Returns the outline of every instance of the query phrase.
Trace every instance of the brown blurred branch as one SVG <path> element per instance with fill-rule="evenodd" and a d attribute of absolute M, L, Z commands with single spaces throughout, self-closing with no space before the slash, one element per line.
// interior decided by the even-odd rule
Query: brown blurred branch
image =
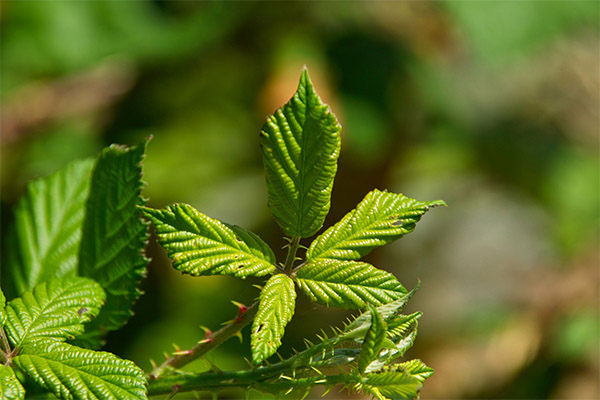
<path fill-rule="evenodd" d="M 99 111 L 111 105 L 132 88 L 135 78 L 135 73 L 130 64 L 120 61 L 110 60 L 91 69 L 75 75 L 62 78 L 52 81 L 31 83 L 17 90 L 5 100 L 0 111 L 1 131 L 1 139 L 3 143 L 9 143 L 18 140 L 39 126 L 66 117 L 82 115 Z"/>

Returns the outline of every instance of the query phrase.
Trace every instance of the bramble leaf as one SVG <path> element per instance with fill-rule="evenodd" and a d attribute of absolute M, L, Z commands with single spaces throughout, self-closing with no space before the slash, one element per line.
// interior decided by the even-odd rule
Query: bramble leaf
<path fill-rule="evenodd" d="M 360 372 L 364 373 L 371 362 L 375 360 L 383 346 L 387 333 L 387 325 L 374 306 L 369 305 L 369 310 L 371 314 L 371 324 L 366 334 L 362 344 L 358 359 L 358 367 Z"/>
<path fill-rule="evenodd" d="M 209 217 L 186 204 L 174 204 L 160 210 L 144 207 L 140 208 L 143 214 L 153 222 L 161 244 L 165 249 L 175 269 L 194 276 L 209 275 L 229 275 L 238 277 L 257 276 L 263 276 L 275 271 L 275 256 L 266 243 L 256 235 L 239 227 L 228 225 Z"/>
<path fill-rule="evenodd" d="M 261 292 L 260 299 L 259 308 L 252 326 L 251 343 L 253 363 L 259 364 L 275 353 L 280 346 L 285 327 L 292 317 L 294 313 L 296 293 L 295 293 L 293 280 L 284 274 L 276 274 L 269 279 Z"/>
<path fill-rule="evenodd" d="M 366 263 L 351 261 L 341 261 L 324 259 L 317 262 L 308 264 L 299 269 L 297 273 L 297 283 L 310 299 L 326 306 L 350 308 L 365 308 L 367 303 L 377 306 L 388 303 L 401 298 L 408 292 L 392 274 L 376 268 Z"/>
<path fill-rule="evenodd" d="M 141 399 L 146 399 L 146 382 L 142 370 L 130 361 L 121 359 L 110 353 L 84 349 L 62 342 L 37 341 L 24 346 L 18 356 L 13 361 L 16 366 L 34 381 L 61 399 L 96 399 L 100 400 Z"/>
<path fill-rule="evenodd" d="M 434 370 L 418 359 L 414 359 L 409 361 L 393 365 L 395 369 L 403 371 L 408 374 L 412 376 L 418 380 L 422 383 L 434 373 Z"/>
<path fill-rule="evenodd" d="M 16 377 L 12 368 L 11 367 L 0 364 L 0 398 L 4 400 L 20 400 L 24 399 L 25 391 L 23 387 Z"/>
<path fill-rule="evenodd" d="M 411 399 L 418 398 L 418 394 L 421 387 L 420 381 L 416 378 L 406 373 L 391 371 L 386 372 L 367 374 L 362 389 L 371 394 L 378 399 Z"/>
<path fill-rule="evenodd" d="M 336 224 L 317 237 L 311 244 L 307 252 L 308 261 L 320 258 L 328 258 L 342 260 L 357 260 L 369 253 L 373 248 L 387 244 L 414 230 L 416 224 L 428 209 L 435 206 L 446 205 L 443 201 L 420 202 L 400 194 L 391 193 L 375 190 L 368 193 L 355 209 L 348 213 Z"/>
<path fill-rule="evenodd" d="M 31 291 L 24 292 L 20 298 L 13 299 L 6 307 L 6 329 L 10 342 L 16 347 L 42 339 L 49 339 L 55 341 L 62 341 L 75 338 L 84 332 L 84 324 L 96 316 L 105 300 L 105 293 L 98 284 L 90 279 L 77 277 L 65 277 L 52 279 L 38 285 Z"/>
<path fill-rule="evenodd" d="M 143 186 L 142 175 L 142 164 L 148 139 L 144 139 L 138 146 L 129 147 L 114 145 L 104 149 L 99 156 L 93 171 L 89 197 L 87 204 L 80 252 L 79 274 L 94 279 L 106 290 L 107 296 L 106 304 L 99 315 L 86 329 L 86 336 L 93 341 L 97 341 L 106 331 L 119 329 L 133 314 L 131 307 L 142 292 L 138 289 L 140 281 L 146 274 L 146 266 L 150 260 L 143 255 L 148 236 L 148 223 L 143 221 L 136 206 L 145 204 L 140 192 Z"/>
<path fill-rule="evenodd" d="M 34 181 L 28 185 L 27 194 L 20 200 L 15 211 L 15 223 L 11 234 L 7 266 L 11 269 L 8 275 L 13 281 L 15 295 L 31 289 L 38 284 L 50 278 L 76 274 L 82 227 L 85 214 L 85 203 L 89 190 L 90 176 L 94 160 L 89 159 L 74 162 L 50 176 Z"/>
<path fill-rule="evenodd" d="M 6 300 L 4 294 L 0 288 L 0 328 L 4 326 L 6 318 L 5 310 Z"/>
<path fill-rule="evenodd" d="M 340 149 L 340 135 L 341 127 L 327 105 L 323 103 L 315 91 L 306 69 L 303 69 L 297 91 L 292 98 L 272 115 L 262 127 L 261 140 L 268 192 L 268 203 L 274 218 L 284 232 L 291 237 L 308 237 L 316 233 L 322 226 L 330 207 L 330 200 L 332 187 L 337 168 L 337 161 Z"/>

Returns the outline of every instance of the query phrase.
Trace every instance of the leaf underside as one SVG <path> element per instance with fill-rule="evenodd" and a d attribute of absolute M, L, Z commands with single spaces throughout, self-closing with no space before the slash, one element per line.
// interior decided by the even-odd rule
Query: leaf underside
<path fill-rule="evenodd" d="M 414 230 L 416 224 L 428 209 L 435 206 L 446 205 L 441 201 L 422 202 L 412 199 L 400 194 L 391 193 L 374 190 L 367 194 L 365 198 L 350 212 L 337 223 L 328 229 L 314 240 L 307 251 L 307 259 L 312 260 L 320 258 L 328 258 L 342 260 L 357 260 L 369 253 L 373 248 L 381 246 L 391 242 Z"/>
<path fill-rule="evenodd" d="M 141 219 L 137 206 L 145 204 L 140 192 L 143 186 L 142 175 L 142 164 L 148 139 L 141 143 L 132 147 L 113 145 L 102 151 L 94 168 L 83 231 L 80 255 L 79 274 L 91 278 L 100 283 L 107 293 L 107 301 L 100 314 L 86 329 L 88 336 L 97 339 L 107 331 L 119 329 L 133 315 L 132 306 L 142 292 L 138 289 L 140 281 L 146 274 L 146 266 L 150 260 L 143 255 L 148 236 L 148 224 Z"/>
<path fill-rule="evenodd" d="M 85 204 L 89 190 L 90 175 L 93 165 L 93 159 L 74 162 L 50 176 L 29 183 L 26 195 L 19 202 L 15 211 L 15 223 L 9 239 L 10 241 L 7 266 L 10 270 L 10 279 L 16 296 L 50 278 L 76 274 L 82 227 L 85 214 Z"/>
<path fill-rule="evenodd" d="M 97 283 L 87 278 L 72 277 L 64 277 L 49 280 L 35 287 L 33 291 L 24 292 L 21 297 L 15 299 L 8 303 L 6 310 L 7 319 L 6 329 L 10 342 L 16 347 L 29 343 L 45 339 L 60 341 L 71 339 L 83 333 L 84 329 L 83 325 L 97 315 L 105 299 L 104 291 Z"/>
<path fill-rule="evenodd" d="M 281 344 L 281 337 L 283 336 L 285 327 L 292 317 L 294 313 L 296 293 L 295 293 L 293 280 L 284 274 L 276 274 L 269 279 L 261 292 L 258 312 L 255 318 L 252 326 L 251 343 L 253 362 L 259 364 L 269 357 L 274 354 Z"/>
<path fill-rule="evenodd" d="M 263 276 L 275 271 L 275 256 L 270 248 L 258 236 L 239 227 L 228 225 L 209 217 L 186 204 L 174 204 L 160 210 L 143 207 L 140 211 L 154 223 L 161 244 L 165 249 L 175 269 L 194 276 L 209 275 L 229 275 L 238 277 L 257 276 Z"/>
<path fill-rule="evenodd" d="M 365 308 L 367 303 L 377 306 L 402 298 L 408 292 L 393 275 L 362 262 L 328 260 L 324 259 L 304 266 L 297 272 L 297 282 L 299 286 L 310 299 L 326 306 L 349 308 Z"/>
<path fill-rule="evenodd" d="M 269 207 L 276 221 L 284 232 L 291 237 L 308 237 L 316 233 L 321 227 L 330 207 L 330 197 L 340 149 L 340 135 L 341 127 L 327 105 L 323 103 L 315 91 L 306 70 L 303 70 L 297 91 L 289 101 L 272 115 L 262 127 L 261 142 L 267 182 Z"/>
<path fill-rule="evenodd" d="M 95 351 L 79 348 L 64 342 L 53 342 L 39 341 L 24 346 L 20 354 L 12 360 L 16 366 L 34 381 L 61 399 L 96 399 L 100 400 L 141 399 L 146 399 L 146 384 L 142 370 L 130 361 L 121 359 L 111 353 Z"/>
<path fill-rule="evenodd" d="M 20 400 L 24 399 L 25 392 L 23 387 L 15 375 L 13 369 L 10 367 L 0 364 L 0 398 L 4 400 Z"/>

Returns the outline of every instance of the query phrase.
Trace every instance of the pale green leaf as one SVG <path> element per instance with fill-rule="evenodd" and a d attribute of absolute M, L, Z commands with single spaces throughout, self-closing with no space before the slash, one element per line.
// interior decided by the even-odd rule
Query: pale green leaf
<path fill-rule="evenodd" d="M 297 282 L 299 286 L 307 295 L 312 300 L 328 306 L 350 308 L 365 308 L 367 303 L 377 306 L 388 303 L 401 298 L 407 293 L 406 289 L 402 286 L 392 274 L 378 269 L 368 264 L 360 262 L 323 259 L 303 266 L 297 273 Z"/>
<path fill-rule="evenodd" d="M 53 342 L 39 341 L 25 345 L 18 356 L 13 361 L 16 366 L 35 382 L 61 399 L 112 400 L 133 399 L 146 399 L 146 383 L 143 371 L 131 361 L 121 359 L 111 353 L 95 351 L 79 348 L 64 342 Z"/>
<path fill-rule="evenodd" d="M 6 300 L 4 294 L 0 288 L 0 328 L 4 326 L 6 318 L 5 310 Z"/>
<path fill-rule="evenodd" d="M 382 348 L 387 335 L 387 325 L 380 314 L 377 311 L 375 307 L 369 305 L 369 310 L 371 314 L 371 324 L 364 338 L 358 358 L 358 367 L 360 372 L 364 373 L 369 365 L 377 358 L 379 353 Z"/>
<path fill-rule="evenodd" d="M 20 400 L 24 399 L 25 391 L 23 387 L 16 377 L 12 368 L 11 367 L 0 364 L 0 399 L 7 400 Z"/>
<path fill-rule="evenodd" d="M 143 221 L 136 207 L 145 203 L 141 195 L 142 185 L 142 164 L 148 139 L 136 146 L 128 147 L 113 145 L 103 150 L 99 156 L 93 171 L 89 198 L 87 203 L 80 254 L 79 274 L 94 279 L 104 288 L 107 294 L 107 301 L 100 314 L 86 329 L 88 335 L 99 336 L 109 330 L 115 330 L 123 326 L 132 314 L 132 306 L 141 293 L 138 288 L 140 281 L 146 274 L 146 266 L 149 261 L 143 254 L 148 235 L 148 223 Z"/>
<path fill-rule="evenodd" d="M 369 193 L 357 206 L 336 224 L 328 229 L 314 240 L 307 251 L 307 257 L 308 261 L 320 258 L 328 258 L 342 260 L 357 260 L 369 253 L 373 248 L 387 244 L 414 230 L 416 224 L 428 209 L 435 206 L 446 204 L 442 201 L 421 202 L 403 195 L 374 190 Z"/>
<path fill-rule="evenodd" d="M 434 373 L 434 370 L 418 359 L 414 359 L 409 361 L 393 365 L 397 370 L 401 370 L 417 379 L 422 383 Z"/>
<path fill-rule="evenodd" d="M 414 377 L 406 373 L 401 372 L 387 371 L 389 372 L 372 373 L 365 376 L 363 389 L 370 393 L 378 399 L 412 399 L 417 398 L 421 387 L 421 382 Z"/>
<path fill-rule="evenodd" d="M 305 68 L 302 72 L 297 91 L 292 98 L 269 118 L 262 128 L 261 140 L 268 192 L 268 203 L 274 218 L 285 233 L 292 237 L 308 237 L 316 233 L 322 226 L 330 207 L 330 199 L 340 148 L 340 134 L 341 128 L 334 116 L 316 93 Z"/>
<path fill-rule="evenodd" d="M 30 290 L 36 285 L 50 278 L 76 274 L 82 227 L 85 214 L 85 203 L 89 190 L 90 175 L 93 164 L 93 159 L 74 162 L 50 176 L 34 181 L 28 185 L 27 192 L 17 205 L 15 212 L 15 224 L 11 233 L 7 267 L 10 271 L 9 277 L 14 288 L 14 294 L 18 295 L 26 290 Z"/>
<path fill-rule="evenodd" d="M 159 240 L 171 260 L 175 269 L 194 276 L 209 275 L 229 275 L 238 277 L 257 276 L 263 276 L 275 271 L 275 257 L 271 249 L 258 236 L 239 227 L 228 225 L 204 215 L 191 206 L 184 204 L 173 204 L 161 210 L 143 207 L 140 211 L 154 223 Z"/>
<path fill-rule="evenodd" d="M 33 291 L 25 291 L 20 298 L 12 299 L 5 308 L 7 319 L 5 327 L 10 341 L 15 347 L 41 339 L 48 339 L 56 341 L 62 341 L 75 338 L 84 332 L 84 324 L 96 316 L 105 300 L 105 293 L 98 284 L 90 279 L 77 277 L 64 277 L 49 280 L 34 287 Z"/>
<path fill-rule="evenodd" d="M 295 293 L 293 280 L 284 274 L 276 274 L 269 279 L 261 292 L 260 299 L 259 308 L 252 326 L 251 343 L 253 362 L 259 364 L 275 353 L 280 346 L 285 327 L 292 317 L 294 313 L 296 293 Z"/>

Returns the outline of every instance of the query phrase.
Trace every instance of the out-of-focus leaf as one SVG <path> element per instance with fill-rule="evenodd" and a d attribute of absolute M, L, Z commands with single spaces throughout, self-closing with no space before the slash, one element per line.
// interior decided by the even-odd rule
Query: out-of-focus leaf
<path fill-rule="evenodd" d="M 6 365 L 0 364 L 0 398 L 4 400 L 20 400 L 24 399 L 25 391 L 23 387 L 16 377 L 12 368 Z"/>

